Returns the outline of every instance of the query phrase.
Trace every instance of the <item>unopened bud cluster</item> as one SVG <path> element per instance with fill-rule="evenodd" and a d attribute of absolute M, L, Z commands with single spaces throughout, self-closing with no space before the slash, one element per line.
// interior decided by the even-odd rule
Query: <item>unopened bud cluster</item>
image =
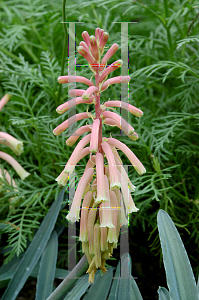
<path fill-rule="evenodd" d="M 113 44 L 102 58 L 102 54 L 109 35 L 103 29 L 97 28 L 95 31 L 95 36 L 90 36 L 86 30 L 82 34 L 84 41 L 80 42 L 78 51 L 86 60 L 95 77 L 95 83 L 85 77 L 79 76 L 62 76 L 58 78 L 59 83 L 82 82 L 88 87 L 84 90 L 80 89 L 69 90 L 69 94 L 76 97 L 57 107 L 57 112 L 61 114 L 65 112 L 70 108 L 79 104 L 91 104 L 95 105 L 95 116 L 88 112 L 84 112 L 74 115 L 54 129 L 53 134 L 58 135 L 65 131 L 70 125 L 77 121 L 89 118 L 94 119 L 93 124 L 83 126 L 76 130 L 66 141 L 67 146 L 72 146 L 82 134 L 87 133 L 76 146 L 62 173 L 57 177 L 58 184 L 65 185 L 78 162 L 85 156 L 89 156 L 83 175 L 79 182 L 67 219 L 72 222 L 80 221 L 80 241 L 82 241 L 82 248 L 89 262 L 89 267 L 87 271 L 89 274 L 89 281 L 93 283 L 95 272 L 99 268 L 106 273 L 105 262 L 113 253 L 113 249 L 117 247 L 118 239 L 121 226 L 127 225 L 127 215 L 132 212 L 138 212 L 130 193 L 136 189 L 130 181 L 117 150 L 120 150 L 125 154 L 137 172 L 141 175 L 146 172 L 145 168 L 132 151 L 123 143 L 116 139 L 103 137 L 102 132 L 102 124 L 119 127 L 129 138 L 134 141 L 138 139 L 138 135 L 134 131 L 133 127 L 129 124 L 120 116 L 116 113 L 109 110 L 115 107 L 121 107 L 137 117 L 141 117 L 143 113 L 141 110 L 125 102 L 115 100 L 107 101 L 103 104 L 100 103 L 100 96 L 103 91 L 107 89 L 110 85 L 118 83 L 126 83 L 130 81 L 130 76 L 119 76 L 107 79 L 108 75 L 116 69 L 122 66 L 122 60 L 116 61 L 110 65 L 107 64 L 109 59 L 115 54 L 119 47 L 117 44 Z"/>

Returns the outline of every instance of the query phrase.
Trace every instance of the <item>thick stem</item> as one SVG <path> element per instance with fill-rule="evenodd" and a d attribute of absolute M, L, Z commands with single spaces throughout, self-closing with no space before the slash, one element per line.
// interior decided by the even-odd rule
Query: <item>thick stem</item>
<path fill-rule="evenodd" d="M 98 151 L 99 153 L 103 153 L 102 146 L 101 147 L 102 141 L 102 118 L 100 117 L 102 110 L 100 108 L 100 93 L 96 93 L 95 95 L 96 101 L 95 109 L 96 115 L 96 119 L 97 117 L 100 121 L 99 132 Z M 97 71 L 95 77 L 96 84 L 95 85 L 99 90 L 99 68 L 98 66 Z"/>

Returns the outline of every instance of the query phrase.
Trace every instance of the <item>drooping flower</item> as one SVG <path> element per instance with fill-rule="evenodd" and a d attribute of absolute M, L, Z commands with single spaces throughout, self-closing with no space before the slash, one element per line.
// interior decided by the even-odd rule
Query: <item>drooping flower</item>
<path fill-rule="evenodd" d="M 90 282 L 94 282 L 94 275 L 99 267 L 104 274 L 107 271 L 105 267 L 105 262 L 112 254 L 117 245 L 121 226 L 128 224 L 127 215 L 138 210 L 134 203 L 131 193 L 136 189 L 130 181 L 117 150 L 118 149 L 126 155 L 138 173 L 141 175 L 146 171 L 143 165 L 135 155 L 126 145 L 115 139 L 103 137 L 102 132 L 102 124 L 119 127 L 133 141 L 138 139 L 138 135 L 134 131 L 132 126 L 116 113 L 108 110 L 117 107 L 121 107 L 137 117 L 141 117 L 143 113 L 141 110 L 128 103 L 116 100 L 107 101 L 103 104 L 100 103 L 101 93 L 107 89 L 110 85 L 120 83 L 128 83 L 130 80 L 130 76 L 118 76 L 107 79 L 108 75 L 123 65 L 121 60 L 116 61 L 109 66 L 107 64 L 109 60 L 119 48 L 118 44 L 113 44 L 103 57 L 104 48 L 108 38 L 108 34 L 102 29 L 96 27 L 95 35 L 90 36 L 86 30 L 82 34 L 84 41 L 81 41 L 77 52 L 86 59 L 91 70 L 94 74 L 95 78 L 95 83 L 90 79 L 85 78 L 81 76 L 62 76 L 57 79 L 61 83 L 80 82 L 86 84 L 88 87 L 84 89 L 75 89 L 69 90 L 69 95 L 75 98 L 61 105 L 57 108 L 57 113 L 62 113 L 68 110 L 75 105 L 87 104 L 95 105 L 95 117 L 88 112 L 80 113 L 71 117 L 53 130 L 54 134 L 58 135 L 65 131 L 69 126 L 77 121 L 89 118 L 93 120 L 93 124 L 88 124 L 77 129 L 66 141 L 67 145 L 73 145 L 82 134 L 89 132 L 78 144 L 72 154 L 64 169 L 57 179 L 59 184 L 65 185 L 80 159 L 90 154 L 90 156 L 83 175 L 79 182 L 67 219 L 72 222 L 80 221 L 80 239 L 82 242 L 82 250 L 85 254 L 89 264 L 88 272 Z M 91 147 L 85 147 L 89 142 Z M 104 162 L 105 157 L 107 162 Z"/>

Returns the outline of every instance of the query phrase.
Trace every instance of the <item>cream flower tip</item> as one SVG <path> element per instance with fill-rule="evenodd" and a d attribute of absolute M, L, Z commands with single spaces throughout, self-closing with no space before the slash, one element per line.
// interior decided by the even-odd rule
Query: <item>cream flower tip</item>
<path fill-rule="evenodd" d="M 15 138 L 11 135 L 3 132 L 0 132 L 0 144 L 3 144 L 7 146 L 17 155 L 21 155 L 23 152 L 23 142 L 20 141 Z"/>
<path fill-rule="evenodd" d="M 69 177 L 68 173 L 65 173 L 63 170 L 60 175 L 55 179 L 57 181 L 59 185 L 65 186 L 67 182 Z"/>

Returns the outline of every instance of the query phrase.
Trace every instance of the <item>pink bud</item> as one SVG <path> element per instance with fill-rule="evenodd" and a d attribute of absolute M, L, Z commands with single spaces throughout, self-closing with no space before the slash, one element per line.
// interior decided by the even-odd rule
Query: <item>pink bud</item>
<path fill-rule="evenodd" d="M 102 154 L 101 153 L 97 153 L 96 156 L 96 166 L 97 184 L 97 198 L 95 200 L 95 204 L 98 204 L 105 201 L 109 201 L 108 200 L 104 183 L 104 159 Z"/>
<path fill-rule="evenodd" d="M 107 76 L 112 72 L 122 66 L 123 63 L 122 60 L 117 60 L 103 71 L 99 79 L 99 82 L 102 83 L 104 79 L 106 79 Z M 118 102 L 120 102 L 119 100 Z"/>
<path fill-rule="evenodd" d="M 90 40 L 89 35 L 87 31 L 84 31 L 82 34 L 82 36 L 84 40 L 88 47 L 89 45 L 90 47 Z"/>
<path fill-rule="evenodd" d="M 11 96 L 10 94 L 5 94 L 4 96 L 0 101 L 0 112 L 1 110 L 8 101 L 10 100 Z"/>
<path fill-rule="evenodd" d="M 94 36 L 90 36 L 90 50 L 94 58 L 94 59 L 98 61 L 99 59 L 99 50 L 97 44 L 96 38 Z"/>
<path fill-rule="evenodd" d="M 67 83 L 78 82 L 83 83 L 89 86 L 93 86 L 94 85 L 92 81 L 86 78 L 81 76 L 70 75 L 68 76 L 62 76 L 58 77 L 58 82 L 61 84 Z"/>
<path fill-rule="evenodd" d="M 0 151 L 0 158 L 1 158 L 9 163 L 15 170 L 18 174 L 22 180 L 23 180 L 28 176 L 31 174 L 25 171 L 25 170 L 13 157 L 6 153 Z"/>
<path fill-rule="evenodd" d="M 73 89 L 69 90 L 69 95 L 73 97 L 82 96 L 83 94 L 86 90 L 80 89 Z"/>
<path fill-rule="evenodd" d="M 109 168 L 110 180 L 110 188 L 111 190 L 115 188 L 120 188 L 121 186 L 118 176 L 117 169 L 113 153 L 112 152 L 110 145 L 106 142 L 103 142 L 102 144 L 102 148 L 105 154 L 108 161 Z"/>
<path fill-rule="evenodd" d="M 11 135 L 3 132 L 0 132 L 0 144 L 2 144 L 7 146 L 16 154 L 20 156 L 23 151 L 23 142 L 20 141 L 15 138 Z"/>
<path fill-rule="evenodd" d="M 83 41 L 81 41 L 79 45 L 80 46 L 81 46 L 88 52 L 89 52 L 89 48 L 87 44 Z"/>
<path fill-rule="evenodd" d="M 100 121 L 99 119 L 95 119 L 92 126 L 92 130 L 90 144 L 90 150 L 92 153 L 96 153 L 98 150 L 98 145 L 99 131 Z"/>
<path fill-rule="evenodd" d="M 138 139 L 138 134 L 132 131 L 134 130 L 132 126 L 129 124 L 122 118 L 122 121 L 119 123 L 117 122 L 116 121 L 116 120 L 108 118 L 106 118 L 103 120 L 103 124 L 105 124 L 111 126 L 116 126 L 120 129 L 125 132 L 125 133 L 130 139 L 134 141 Z M 122 127 L 120 123 L 122 123 L 123 125 Z M 128 130 L 125 129 L 128 127 Z"/>
<path fill-rule="evenodd" d="M 62 123 L 53 130 L 53 134 L 55 135 L 59 135 L 64 131 L 71 125 L 76 122 L 80 120 L 85 119 L 90 117 L 89 114 L 90 113 L 85 112 L 84 113 L 80 113 L 73 116 L 68 119 Z"/>
<path fill-rule="evenodd" d="M 93 196 L 91 191 L 90 191 L 88 192 L 87 192 L 84 198 L 82 205 L 81 211 L 80 226 L 80 233 L 79 240 L 82 241 L 87 242 L 88 240 L 88 233 L 87 228 L 88 214 L 92 204 Z"/>
<path fill-rule="evenodd" d="M 119 124 L 120 129 L 122 129 L 126 134 L 130 136 L 134 131 L 134 129 L 131 125 L 127 124 L 129 123 L 117 114 L 113 112 L 108 111 L 104 111 L 103 113 L 103 117 L 108 118 L 110 118 L 117 122 L 118 126 Z"/>
<path fill-rule="evenodd" d="M 99 91 L 97 87 L 93 86 L 91 86 L 83 93 L 82 98 L 85 100 L 89 99 L 92 95 L 93 93 L 97 93 Z"/>
<path fill-rule="evenodd" d="M 89 104 L 93 103 L 94 96 L 91 97 L 91 98 L 87 100 L 83 100 L 82 97 L 78 97 L 70 100 L 69 101 L 64 103 L 57 107 L 56 112 L 60 114 L 62 114 L 67 111 L 71 108 L 75 106 L 75 105 L 82 104 Z"/>
<path fill-rule="evenodd" d="M 79 46 L 78 49 L 78 53 L 84 57 L 88 62 L 89 64 L 93 65 L 97 64 L 96 63 L 95 59 L 91 56 L 89 52 L 88 52 L 81 46 Z"/>
<path fill-rule="evenodd" d="M 3 172 L 0 168 L 0 178 L 3 177 L 1 178 L 5 177 L 6 180 L 10 186 L 17 187 L 17 186 L 14 179 L 12 178 L 11 177 L 9 173 L 4 168 Z"/>
<path fill-rule="evenodd" d="M 109 186 L 108 179 L 106 175 L 104 175 L 104 187 L 106 195 L 107 201 L 100 204 L 101 215 L 100 220 L 100 227 L 104 227 L 113 228 L 114 226 L 112 220 L 112 210 L 110 201 Z"/>
<path fill-rule="evenodd" d="M 109 59 L 115 54 L 119 47 L 119 45 L 115 43 L 114 43 L 104 56 L 101 61 L 101 65 L 102 64 L 106 65 Z"/>
<path fill-rule="evenodd" d="M 92 128 L 92 125 L 86 125 L 84 126 L 83 126 L 78 129 L 66 140 L 66 144 L 69 146 L 72 146 L 78 139 L 81 135 L 87 132 L 90 132 Z"/>
<path fill-rule="evenodd" d="M 79 218 L 81 202 L 83 194 L 84 191 L 88 183 L 91 182 L 93 174 L 94 169 L 89 169 L 87 170 L 86 170 L 80 180 L 76 191 L 74 197 L 70 211 L 66 218 L 70 221 L 72 222 L 79 221 L 80 217 Z"/>
<path fill-rule="evenodd" d="M 97 41 L 99 39 L 100 29 L 99 27 L 95 29 L 95 37 Z"/>
<path fill-rule="evenodd" d="M 142 164 L 131 150 L 123 143 L 113 138 L 108 138 L 108 142 L 110 145 L 115 147 L 122 151 L 128 158 L 135 169 L 138 173 L 140 175 L 144 174 L 146 171 L 146 170 Z"/>
<path fill-rule="evenodd" d="M 104 82 L 101 88 L 101 91 L 103 91 L 107 89 L 110 85 L 118 83 L 128 83 L 130 80 L 130 76 L 116 76 L 118 77 L 114 77 L 109 79 Z"/>
<path fill-rule="evenodd" d="M 128 103 L 121 101 L 117 101 L 117 100 L 115 101 L 108 101 L 104 103 L 104 106 L 109 107 L 120 107 L 128 111 L 132 114 L 138 117 L 141 117 L 143 114 L 143 112 L 139 109 L 135 107 Z"/>
<path fill-rule="evenodd" d="M 101 53 L 103 53 L 104 47 L 108 40 L 109 36 L 110 35 L 106 32 L 103 32 L 100 37 L 99 50 L 100 48 Z"/>

